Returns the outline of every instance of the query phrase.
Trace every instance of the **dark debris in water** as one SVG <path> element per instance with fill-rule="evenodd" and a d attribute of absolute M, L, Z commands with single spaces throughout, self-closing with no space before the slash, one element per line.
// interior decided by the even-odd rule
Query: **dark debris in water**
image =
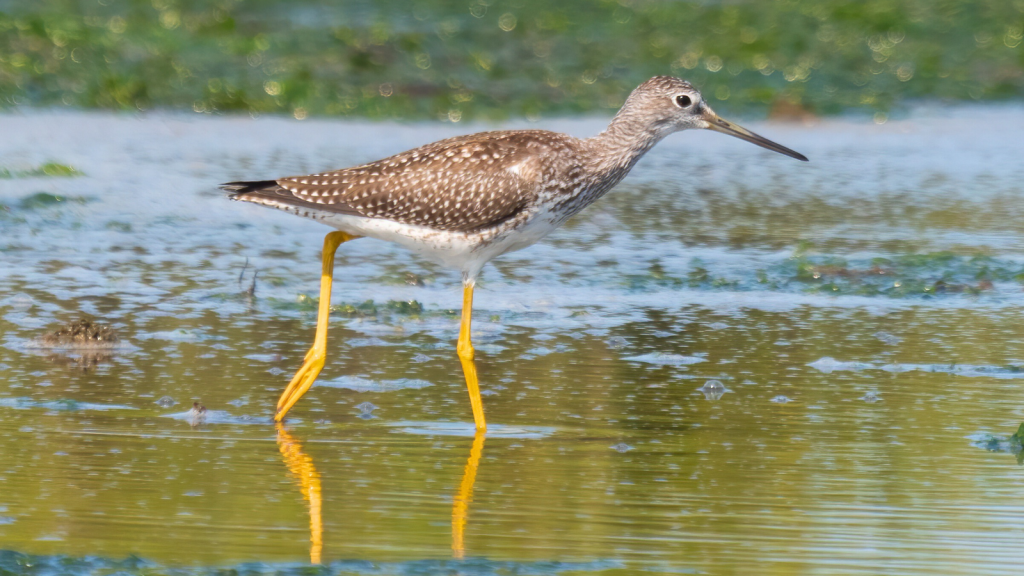
<path fill-rule="evenodd" d="M 196 401 L 188 413 L 189 421 L 190 425 L 194 428 L 206 423 L 207 412 L 207 408 Z"/>
<path fill-rule="evenodd" d="M 96 556 L 74 557 L 62 555 L 34 555 L 8 550 L 0 550 L 0 575 L 25 576 L 106 576 L 113 573 L 122 576 L 256 576 L 270 575 L 287 576 L 356 576 L 369 575 L 422 576 L 454 574 L 480 576 L 536 575 L 542 576 L 584 572 L 593 574 L 622 569 L 621 563 L 609 561 L 573 562 L 539 561 L 528 562 L 496 561 L 480 557 L 463 560 L 418 560 L 402 562 L 375 562 L 363 560 L 338 560 L 319 565 L 300 563 L 274 563 L 248 562 L 231 566 L 199 567 L 169 567 L 133 556 L 122 559 L 109 559 Z"/>
<path fill-rule="evenodd" d="M 98 348 L 115 346 L 121 341 L 115 330 L 109 326 L 97 323 L 89 319 L 79 319 L 64 326 L 39 338 L 38 345 L 43 347 L 62 348 Z"/>

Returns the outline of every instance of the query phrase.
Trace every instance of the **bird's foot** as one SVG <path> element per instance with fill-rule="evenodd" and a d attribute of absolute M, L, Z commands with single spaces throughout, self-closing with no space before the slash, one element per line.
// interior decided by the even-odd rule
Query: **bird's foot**
<path fill-rule="evenodd" d="M 282 421 L 289 410 L 311 387 L 325 365 L 325 354 L 314 347 L 307 353 L 303 364 L 293 377 L 279 399 L 274 419 L 278 422 Z"/>

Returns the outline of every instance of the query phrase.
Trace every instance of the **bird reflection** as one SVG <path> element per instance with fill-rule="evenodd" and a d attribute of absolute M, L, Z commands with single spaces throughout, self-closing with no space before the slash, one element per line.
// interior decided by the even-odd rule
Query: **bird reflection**
<path fill-rule="evenodd" d="M 299 483 L 303 498 L 309 503 L 310 529 L 310 563 L 320 565 L 323 545 L 323 533 L 321 480 L 311 458 L 302 451 L 301 443 L 284 428 L 281 424 L 277 422 L 276 427 L 278 433 L 277 444 L 284 460 L 290 472 Z"/>
<path fill-rule="evenodd" d="M 465 467 L 459 489 L 453 500 L 452 517 L 452 547 L 453 557 L 457 559 L 463 559 L 465 552 L 464 535 L 468 517 L 469 506 L 472 500 L 473 489 L 485 439 L 485 433 L 477 428 L 474 438 L 469 458 Z"/>
<path fill-rule="evenodd" d="M 296 479 L 304 499 L 308 502 L 310 521 L 310 563 L 315 564 L 322 564 L 323 536 L 321 476 L 314 466 L 312 458 L 303 452 L 301 443 L 279 423 L 276 424 L 278 447 L 291 475 Z M 458 490 L 453 499 L 452 516 L 452 551 L 454 559 L 463 559 L 465 554 L 464 536 L 468 518 L 469 507 L 473 496 L 473 490 L 485 440 L 485 432 L 476 430 L 469 455 Z"/>

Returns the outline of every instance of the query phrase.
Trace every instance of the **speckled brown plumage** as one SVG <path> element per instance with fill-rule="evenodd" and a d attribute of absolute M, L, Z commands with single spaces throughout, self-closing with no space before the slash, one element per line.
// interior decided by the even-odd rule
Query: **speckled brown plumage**
<path fill-rule="evenodd" d="M 471 231 L 496 225 L 508 219 L 535 200 L 543 180 L 554 176 L 544 159 L 571 153 L 571 138 L 561 134 L 536 130 L 480 133 L 443 140 L 365 165 L 305 176 L 280 178 L 264 187 L 241 193 L 259 196 L 270 195 L 278 200 L 298 206 L 371 218 L 379 218 L 446 231 Z"/>
<path fill-rule="evenodd" d="M 233 182 L 223 185 L 233 199 L 262 204 L 317 219 L 355 236 L 368 236 L 398 242 L 463 270 L 465 276 L 472 279 L 486 261 L 505 252 L 521 249 L 542 238 L 616 185 L 645 153 L 668 134 L 688 128 L 707 128 L 722 131 L 797 158 L 804 157 L 718 118 L 689 83 L 676 78 L 661 76 L 646 81 L 633 92 L 604 132 L 587 140 L 543 130 L 523 130 L 486 132 L 442 140 L 368 164 L 324 173 L 270 180 Z"/>

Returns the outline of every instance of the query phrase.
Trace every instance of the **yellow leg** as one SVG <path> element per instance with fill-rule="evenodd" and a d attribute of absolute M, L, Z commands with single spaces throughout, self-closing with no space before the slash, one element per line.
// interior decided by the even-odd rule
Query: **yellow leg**
<path fill-rule="evenodd" d="M 464 298 L 457 351 L 460 358 L 466 380 L 476 427 L 481 432 L 486 430 L 486 425 L 474 358 L 475 353 L 470 340 L 470 329 L 472 312 L 474 281 L 464 282 Z"/>
<path fill-rule="evenodd" d="M 324 241 L 321 286 L 316 331 L 313 345 L 305 356 L 304 363 L 296 373 L 280 397 L 277 406 L 275 421 L 280 422 L 291 408 L 310 388 L 324 366 L 326 355 L 326 345 L 335 252 L 340 244 L 359 237 L 336 231 L 327 234 Z"/>
<path fill-rule="evenodd" d="M 484 431 L 478 430 L 475 434 L 471 451 L 458 492 L 453 501 L 452 520 L 452 545 L 453 557 L 457 559 L 463 559 L 465 552 L 464 537 L 468 516 L 469 505 L 472 500 L 472 495 L 479 462 L 481 458 L 485 435 Z"/>
<path fill-rule="evenodd" d="M 301 445 L 279 422 L 276 426 L 278 434 L 277 441 L 279 449 L 290 472 L 298 480 L 302 494 L 309 504 L 310 528 L 310 560 L 312 564 L 320 564 L 323 545 L 323 528 L 321 512 L 322 502 L 320 476 L 313 464 L 313 460 L 302 451 Z"/>

